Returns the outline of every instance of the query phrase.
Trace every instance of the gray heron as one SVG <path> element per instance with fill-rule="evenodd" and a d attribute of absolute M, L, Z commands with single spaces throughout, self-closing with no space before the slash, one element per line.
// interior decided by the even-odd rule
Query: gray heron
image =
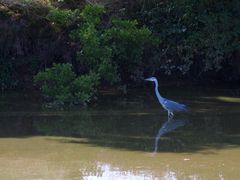
<path fill-rule="evenodd" d="M 159 102 L 162 106 L 164 109 L 168 111 L 168 119 L 172 119 L 174 115 L 174 112 L 183 112 L 188 110 L 186 105 L 182 104 L 179 103 L 171 100 L 169 100 L 161 96 L 158 89 L 158 79 L 157 81 L 156 77 L 151 77 L 144 80 L 149 81 L 151 81 L 155 83 L 155 93 Z"/>

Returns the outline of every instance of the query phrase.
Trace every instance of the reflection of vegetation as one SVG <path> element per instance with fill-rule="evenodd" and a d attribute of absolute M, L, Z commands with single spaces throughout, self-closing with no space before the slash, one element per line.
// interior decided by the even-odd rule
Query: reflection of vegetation
<path fill-rule="evenodd" d="M 40 135 L 67 137 L 76 137 L 74 138 L 61 138 L 57 140 L 62 143 L 74 143 L 85 144 L 91 146 L 100 146 L 132 150 L 149 151 L 153 151 L 155 136 L 162 125 L 163 121 L 159 121 L 159 116 L 155 114 L 141 116 L 130 113 L 130 114 L 112 111 L 106 111 L 94 112 L 81 110 L 80 112 L 51 112 L 17 113 L 9 115 L 9 113 L 0 113 L 1 118 L 0 125 L 1 129 L 0 134 L 1 137 L 18 137 Z M 213 117 L 212 114 L 198 113 L 189 123 L 188 125 L 178 130 L 176 130 L 160 138 L 159 151 L 157 152 L 192 152 L 214 148 L 232 148 L 240 146 L 239 131 L 239 122 L 237 118 L 233 116 L 231 117 L 219 115 Z"/>
<path fill-rule="evenodd" d="M 96 136 L 101 134 L 101 127 L 100 127 L 93 121 L 91 115 L 88 113 L 82 112 L 76 116 L 57 116 L 57 119 L 54 118 L 51 120 L 47 118 L 42 120 L 43 121 L 35 121 L 34 126 L 37 130 L 37 131 L 46 135 L 55 136 L 67 136 L 86 137 Z"/>
<path fill-rule="evenodd" d="M 145 151 L 152 151 L 154 147 L 154 138 L 163 123 L 162 118 L 166 119 L 164 113 L 159 110 L 158 105 L 152 104 L 152 100 L 145 99 L 143 107 L 138 100 L 144 100 L 137 95 L 136 92 L 132 92 L 131 100 L 125 99 L 123 105 L 120 97 L 118 100 L 115 95 L 110 95 L 111 101 L 106 100 L 110 96 L 103 97 L 104 101 L 93 109 L 78 109 L 67 111 L 44 111 L 40 110 L 40 105 L 36 101 L 34 96 L 20 94 L 4 95 L 0 96 L 0 104 L 1 108 L 0 117 L 0 137 L 14 137 L 18 138 L 32 136 L 45 135 L 63 137 L 60 143 L 80 143 L 88 145 L 121 149 Z M 227 103 L 227 105 L 215 100 L 210 100 L 203 105 L 198 102 L 195 97 L 196 102 L 190 103 L 193 108 L 191 114 L 187 115 L 187 119 L 189 119 L 189 124 L 181 129 L 172 132 L 160 139 L 159 152 L 196 152 L 196 151 L 214 148 L 240 148 L 239 129 L 239 110 L 236 104 Z M 207 111 L 198 111 L 202 107 L 207 108 Z M 64 137 L 76 137 L 65 139 Z M 185 114 L 182 118 L 186 118 Z"/>
<path fill-rule="evenodd" d="M 143 116 L 145 120 L 141 121 L 133 115 L 129 116 L 122 116 L 111 111 L 111 116 L 107 113 L 99 115 L 94 115 L 88 112 L 82 112 L 77 114 L 68 116 L 67 115 L 57 116 L 52 119 L 47 118 L 41 121 L 34 121 L 34 128 L 42 134 L 53 136 L 58 136 L 77 137 L 73 139 L 65 139 L 59 142 L 66 143 L 74 143 L 94 145 L 133 150 L 150 151 L 154 151 L 154 144 L 155 136 L 159 128 L 163 124 L 153 115 L 147 116 Z M 227 123 L 225 119 L 218 116 L 214 118 L 207 116 L 200 120 L 192 120 L 187 126 L 161 137 L 159 147 L 158 145 L 159 151 L 182 152 L 197 151 L 209 148 L 223 148 L 236 147 L 240 145 L 237 128 L 237 122 L 233 123 Z"/>

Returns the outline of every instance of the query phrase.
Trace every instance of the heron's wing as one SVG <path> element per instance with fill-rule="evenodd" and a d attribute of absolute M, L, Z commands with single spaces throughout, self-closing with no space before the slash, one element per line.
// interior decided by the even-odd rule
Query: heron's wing
<path fill-rule="evenodd" d="M 187 111 L 187 106 L 183 104 L 181 104 L 177 102 L 171 101 L 173 100 L 164 99 L 164 102 L 163 103 L 166 108 L 167 109 L 171 111 L 179 111 L 177 112 L 182 111 Z"/>

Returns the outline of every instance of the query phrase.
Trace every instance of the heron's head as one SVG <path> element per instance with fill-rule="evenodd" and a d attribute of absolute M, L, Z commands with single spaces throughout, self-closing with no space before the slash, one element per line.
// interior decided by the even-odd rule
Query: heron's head
<path fill-rule="evenodd" d="M 157 81 L 156 77 L 151 77 L 144 79 L 147 81 L 151 81 L 156 82 Z"/>

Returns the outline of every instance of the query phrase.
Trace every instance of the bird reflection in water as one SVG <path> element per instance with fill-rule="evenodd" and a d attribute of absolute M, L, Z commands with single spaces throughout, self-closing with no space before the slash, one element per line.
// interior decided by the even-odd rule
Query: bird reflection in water
<path fill-rule="evenodd" d="M 187 120 L 178 119 L 174 120 L 173 119 L 169 120 L 169 118 L 167 121 L 163 123 L 158 132 L 156 136 L 155 141 L 154 152 L 152 153 L 156 153 L 158 149 L 160 137 L 164 136 L 163 135 L 173 131 L 174 130 L 187 124 Z"/>

